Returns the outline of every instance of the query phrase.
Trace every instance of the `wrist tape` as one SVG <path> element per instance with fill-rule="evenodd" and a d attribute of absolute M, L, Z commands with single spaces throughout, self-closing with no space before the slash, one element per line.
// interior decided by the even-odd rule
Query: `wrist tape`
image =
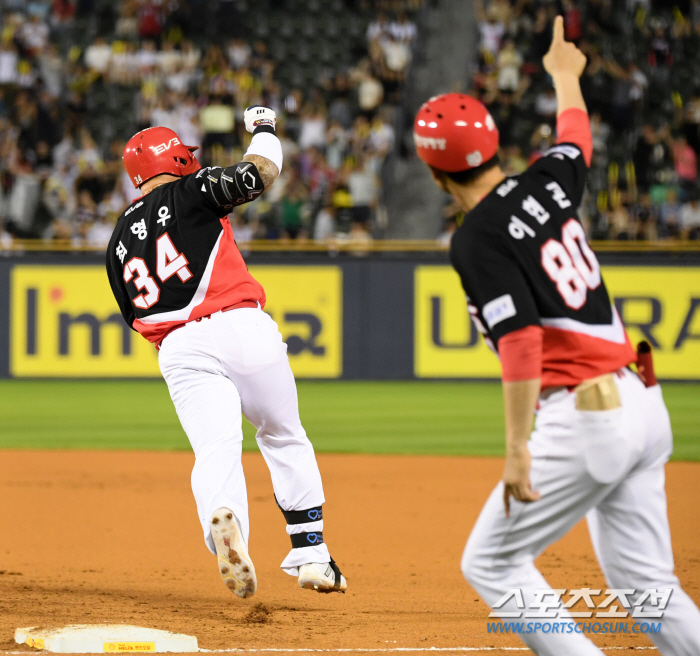
<path fill-rule="evenodd" d="M 280 140 L 273 134 L 266 131 L 259 131 L 259 128 L 253 136 L 251 143 L 245 155 L 255 155 L 263 157 L 271 161 L 277 166 L 279 173 L 282 171 L 283 155 Z"/>

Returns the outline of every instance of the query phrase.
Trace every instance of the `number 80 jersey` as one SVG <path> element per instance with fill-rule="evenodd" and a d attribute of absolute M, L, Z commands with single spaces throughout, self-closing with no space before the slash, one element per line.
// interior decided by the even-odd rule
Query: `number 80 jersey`
<path fill-rule="evenodd" d="M 587 379 L 614 371 L 635 361 L 636 357 L 617 312 L 612 306 L 596 258 L 587 241 L 576 213 L 584 192 L 587 169 L 581 150 L 575 144 L 557 144 L 521 175 L 507 178 L 466 215 L 451 241 L 450 258 L 462 281 L 472 318 L 492 348 L 497 349 L 498 339 L 509 333 L 531 325 L 543 327 L 542 388 L 557 385 L 574 386 Z"/>
<path fill-rule="evenodd" d="M 125 322 L 157 346 L 169 332 L 183 324 L 245 301 L 257 302 L 264 307 L 265 296 L 262 286 L 251 276 L 237 247 L 227 215 L 230 205 L 221 205 L 228 200 L 221 194 L 222 170 L 205 168 L 196 173 L 157 187 L 145 196 L 133 202 L 118 220 L 107 251 L 107 270 L 110 283 Z M 259 194 L 251 194 L 250 201 Z"/>

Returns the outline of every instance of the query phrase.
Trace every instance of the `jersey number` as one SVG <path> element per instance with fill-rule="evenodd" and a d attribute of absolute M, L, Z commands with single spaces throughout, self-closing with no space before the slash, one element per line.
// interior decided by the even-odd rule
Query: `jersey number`
<path fill-rule="evenodd" d="M 136 276 L 134 283 L 138 291 L 145 291 L 133 299 L 133 304 L 137 307 L 143 309 L 150 308 L 158 302 L 160 290 L 143 259 L 134 256 L 124 267 L 124 280 L 127 284 Z M 184 255 L 178 252 L 167 233 L 164 233 L 157 241 L 157 268 L 156 273 L 161 282 L 164 282 L 174 275 L 178 276 L 183 283 L 193 277 L 188 267 L 188 261 Z"/>
<path fill-rule="evenodd" d="M 594 290 L 601 284 L 600 268 L 597 260 L 586 240 L 583 228 L 579 222 L 571 218 L 562 228 L 562 242 L 550 239 L 541 247 L 541 263 L 550 278 L 555 284 L 566 305 L 573 309 L 578 310 L 586 303 L 588 290 Z"/>

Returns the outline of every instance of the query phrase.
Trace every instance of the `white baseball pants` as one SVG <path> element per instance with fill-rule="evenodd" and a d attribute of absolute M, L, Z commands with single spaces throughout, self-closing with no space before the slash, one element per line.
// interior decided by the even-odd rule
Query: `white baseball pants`
<path fill-rule="evenodd" d="M 212 553 L 216 553 L 210 531 L 211 514 L 220 507 L 230 508 L 238 519 L 246 545 L 250 536 L 246 485 L 241 461 L 242 445 L 242 414 L 257 428 L 257 443 L 270 470 L 275 496 L 283 510 L 304 510 L 320 506 L 324 503 L 323 487 L 313 448 L 300 422 L 296 387 L 283 340 L 275 322 L 259 308 L 239 308 L 191 322 L 169 334 L 162 343 L 159 355 L 159 364 L 181 423 L 189 439 L 196 458 L 191 481 L 206 544 Z M 288 574 L 297 575 L 300 564 L 331 562 L 327 546 L 322 544 L 292 549 L 281 566 Z M 286 526 L 288 534 L 323 530 L 323 519 L 314 522 Z"/>
<path fill-rule="evenodd" d="M 528 504 L 511 501 L 511 517 L 505 518 L 502 483 L 498 484 L 484 507 L 466 545 L 462 561 L 462 573 L 490 607 L 512 589 L 522 589 L 526 609 L 535 599 L 534 590 L 551 589 L 533 563 L 546 547 L 566 534 L 585 515 L 596 554 L 610 589 L 636 589 L 632 602 L 646 589 L 674 590 L 662 619 L 637 621 L 662 622 L 661 632 L 650 636 L 663 656 L 697 656 L 700 652 L 700 612 L 682 588 L 675 574 L 666 504 L 664 466 L 672 451 L 671 425 L 659 385 L 646 389 L 636 375 L 626 369 L 620 377 L 616 376 L 622 407 L 611 411 L 578 411 L 575 406 L 575 394 L 562 389 L 541 402 L 529 444 L 532 459 L 531 480 L 533 489 L 541 491 L 541 500 Z M 575 633 L 532 633 L 519 636 L 539 656 L 602 656 L 603 652 L 585 636 Z M 567 612 L 560 612 L 557 620 L 523 620 L 544 622 L 573 621 Z M 498 611 L 519 611 L 514 598 Z M 582 622 L 630 622 L 635 620 L 602 620 L 594 618 Z M 570 581 L 569 589 L 581 587 L 581 581 Z"/>

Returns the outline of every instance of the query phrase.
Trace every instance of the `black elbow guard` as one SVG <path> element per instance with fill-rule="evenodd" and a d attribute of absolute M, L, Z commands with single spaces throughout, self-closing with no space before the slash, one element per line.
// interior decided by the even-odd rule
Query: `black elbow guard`
<path fill-rule="evenodd" d="M 218 205 L 222 207 L 231 207 L 254 201 L 264 190 L 264 184 L 256 166 L 250 162 L 241 162 L 236 165 L 222 169 L 217 167 L 208 169 L 204 173 L 204 184 L 201 190 Z"/>

